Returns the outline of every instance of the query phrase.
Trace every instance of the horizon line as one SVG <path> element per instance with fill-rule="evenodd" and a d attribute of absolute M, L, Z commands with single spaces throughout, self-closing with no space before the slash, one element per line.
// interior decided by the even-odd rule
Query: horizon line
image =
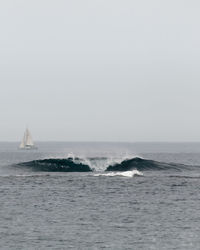
<path fill-rule="evenodd" d="M 38 143 L 52 142 L 69 143 L 200 143 L 200 141 L 80 141 L 76 140 L 78 141 L 73 140 L 75 141 L 55 140 L 36 140 L 33 142 Z M 16 141 L 13 141 L 10 140 L 6 141 L 0 141 L 0 143 L 16 143 L 20 142 L 20 140 Z"/>

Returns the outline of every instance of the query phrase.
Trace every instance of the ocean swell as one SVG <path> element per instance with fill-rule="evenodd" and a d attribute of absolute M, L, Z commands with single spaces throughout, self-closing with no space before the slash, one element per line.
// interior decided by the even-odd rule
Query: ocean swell
<path fill-rule="evenodd" d="M 134 158 L 125 160 L 120 163 L 117 163 L 113 165 L 107 166 L 109 167 L 105 170 L 108 171 L 130 171 L 134 169 L 136 169 L 139 171 L 158 170 L 166 170 L 173 169 L 171 170 L 181 171 L 181 169 L 187 167 L 184 165 L 169 163 L 165 163 L 159 162 L 152 160 L 143 159 L 138 157 Z"/>
<path fill-rule="evenodd" d="M 50 159 L 36 160 L 28 162 L 20 163 L 16 165 L 20 167 L 30 168 L 34 171 L 39 171 L 58 172 L 89 172 L 93 170 L 89 167 L 89 166 L 78 161 L 78 159 L 75 160 L 71 158 L 63 159 L 59 159 L 53 158 L 55 159 Z"/>

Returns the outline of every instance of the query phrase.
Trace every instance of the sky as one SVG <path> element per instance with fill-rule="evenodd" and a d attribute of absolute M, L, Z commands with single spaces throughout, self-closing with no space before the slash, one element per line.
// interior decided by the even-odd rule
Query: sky
<path fill-rule="evenodd" d="M 22 138 L 25 127 L 30 127 L 34 140 L 41 141 L 126 141 L 130 142 L 151 141 L 200 141 L 200 14 L 200 2 L 196 0 L 170 0 L 166 1 L 154 0 L 36 0 L 1 0 L 0 7 L 0 141 L 18 141 Z"/>

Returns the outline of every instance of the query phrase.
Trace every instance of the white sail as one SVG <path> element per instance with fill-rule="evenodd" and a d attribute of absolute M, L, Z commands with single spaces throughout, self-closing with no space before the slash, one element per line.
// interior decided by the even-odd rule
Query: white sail
<path fill-rule="evenodd" d="M 34 146 L 34 144 L 29 130 L 27 128 L 26 130 L 26 141 L 25 145 L 30 146 Z"/>
<path fill-rule="evenodd" d="M 28 127 L 25 131 L 22 141 L 19 147 L 21 149 L 32 149 L 36 148 L 34 145 L 32 138 L 32 137 L 29 130 L 28 131 Z"/>

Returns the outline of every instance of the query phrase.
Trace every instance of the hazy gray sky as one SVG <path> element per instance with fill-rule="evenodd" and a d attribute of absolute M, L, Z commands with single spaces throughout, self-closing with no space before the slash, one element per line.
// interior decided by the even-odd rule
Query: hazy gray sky
<path fill-rule="evenodd" d="M 0 0 L 0 141 L 20 140 L 24 131 L 26 124 L 28 124 L 35 140 L 98 141 L 200 141 L 200 2 L 196 0 L 170 0 L 166 1 L 156 0 L 33 0 Z"/>

